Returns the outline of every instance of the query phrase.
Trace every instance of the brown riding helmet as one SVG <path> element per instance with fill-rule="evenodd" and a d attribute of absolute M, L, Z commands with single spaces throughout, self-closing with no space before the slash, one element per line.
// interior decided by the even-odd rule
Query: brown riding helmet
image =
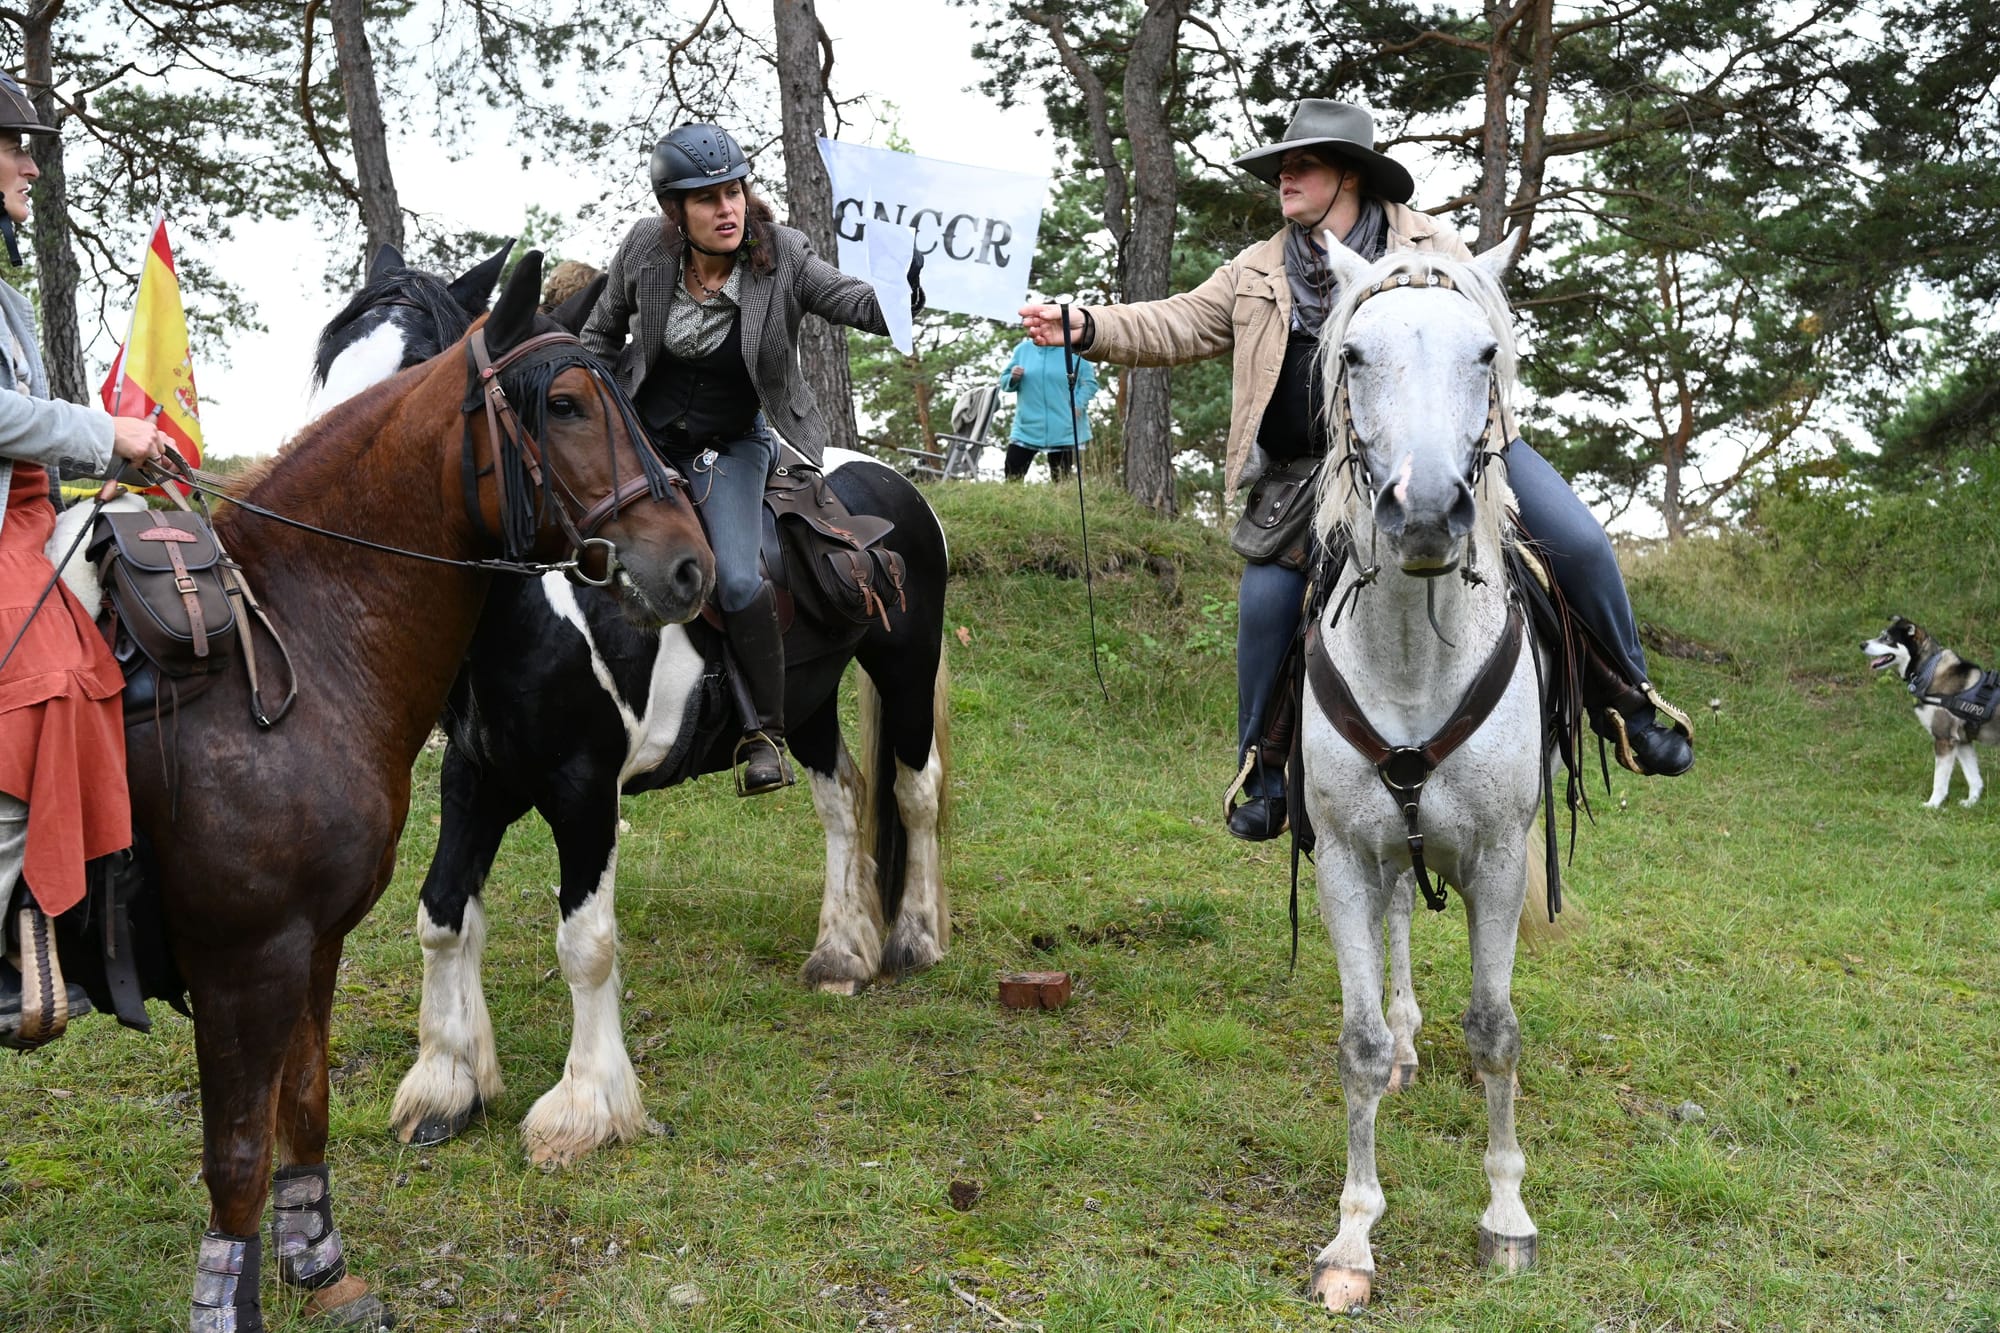
<path fill-rule="evenodd" d="M 27 93 L 11 75 L 0 71 L 0 132 L 11 132 L 23 135 L 56 135 L 57 129 L 43 122 Z"/>

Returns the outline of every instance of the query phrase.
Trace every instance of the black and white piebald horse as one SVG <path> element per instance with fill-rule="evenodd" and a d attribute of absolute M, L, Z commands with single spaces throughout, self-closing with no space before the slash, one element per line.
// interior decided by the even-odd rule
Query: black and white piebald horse
<path fill-rule="evenodd" d="M 521 1128 L 527 1153 L 538 1163 L 566 1163 L 604 1142 L 634 1140 L 648 1123 L 622 1033 L 613 892 L 618 852 L 619 797 L 729 770 L 740 723 L 720 660 L 720 637 L 699 623 L 656 631 L 634 628 L 609 593 L 552 577 L 495 580 L 465 665 L 446 708 L 439 843 L 422 889 L 417 926 L 425 961 L 418 1058 L 399 1088 L 391 1121 L 404 1142 L 435 1144 L 459 1132 L 503 1088 L 480 973 L 486 927 L 481 891 L 507 827 L 534 808 L 551 827 L 560 860 L 558 960 L 572 993 L 575 1026 L 562 1080 L 532 1107 Z M 947 949 L 950 920 L 939 851 L 947 791 L 946 677 L 942 641 L 947 559 L 943 529 L 907 478 L 872 458 L 835 449 L 826 457 L 826 482 L 853 513 L 885 516 L 897 525 L 885 540 L 906 565 L 905 610 L 890 609 L 889 624 L 811 626 L 802 615 L 786 635 L 788 746 L 805 769 L 828 849 L 818 939 L 801 972 L 806 985 L 842 995 L 934 965 Z M 442 280 L 406 271 L 370 275 L 395 280 L 394 307 L 377 323 L 352 302 L 320 342 L 320 379 L 327 387 L 390 374 L 455 341 L 458 304 Z M 850 660 L 860 663 L 861 763 L 849 755 L 837 717 L 838 686 Z M 597 292 L 594 287 L 556 317 L 579 326 Z"/>
<path fill-rule="evenodd" d="M 397 248 L 384 244 L 371 263 L 363 286 L 324 328 L 315 351 L 308 418 L 316 418 L 334 405 L 404 369 L 431 359 L 462 337 L 471 320 L 484 313 L 514 242 L 510 242 L 457 278 L 446 280 L 408 267 Z"/>

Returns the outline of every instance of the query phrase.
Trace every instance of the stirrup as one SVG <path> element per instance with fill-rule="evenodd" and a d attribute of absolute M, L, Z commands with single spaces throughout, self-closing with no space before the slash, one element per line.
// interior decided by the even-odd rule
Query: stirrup
<path fill-rule="evenodd" d="M 16 912 L 19 949 L 21 997 L 17 1023 L 2 1044 L 25 1051 L 37 1048 L 62 1036 L 72 1013 L 90 1013 L 91 1006 L 78 989 L 68 986 L 62 974 L 53 923 L 31 900 Z"/>
<path fill-rule="evenodd" d="M 1623 710 L 1617 703 L 1603 708 L 1604 719 L 1616 734 L 1610 738 L 1615 758 L 1621 766 L 1640 776 L 1655 776 L 1637 759 Z M 1685 712 L 1668 702 L 1650 682 L 1642 682 L 1633 693 L 1642 697 L 1644 703 L 1651 705 L 1658 716 L 1665 716 L 1671 729 L 1683 735 L 1692 747 L 1694 736 L 1691 720 Z"/>
<path fill-rule="evenodd" d="M 738 797 L 744 797 L 768 793 L 795 784 L 796 776 L 785 754 L 782 744 L 760 729 L 744 734 L 739 740 L 732 754 L 732 764 Z M 779 781 L 752 786 L 748 782 L 749 763 L 745 759 L 745 750 L 760 744 L 770 747 L 782 776 Z"/>

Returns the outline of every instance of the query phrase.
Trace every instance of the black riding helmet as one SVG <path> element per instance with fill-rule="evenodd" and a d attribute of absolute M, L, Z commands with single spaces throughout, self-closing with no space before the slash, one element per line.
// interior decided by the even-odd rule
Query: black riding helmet
<path fill-rule="evenodd" d="M 11 75 L 0 71 L 0 132 L 12 132 L 25 135 L 36 134 L 53 135 L 59 132 L 42 121 L 31 100 L 23 88 Z"/>
<path fill-rule="evenodd" d="M 664 197 L 668 192 L 694 190 L 747 177 L 750 173 L 750 164 L 738 144 L 728 132 L 713 124 L 690 124 L 677 127 L 657 144 L 651 156 L 650 175 L 655 197 Z"/>
<path fill-rule="evenodd" d="M 56 135 L 58 131 L 42 121 L 27 93 L 11 75 L 0 71 L 0 133 L 12 133 L 20 135 Z M 15 268 L 21 267 L 23 262 L 15 225 L 11 217 L 0 209 L 0 244 L 4 244 L 6 256 Z"/>

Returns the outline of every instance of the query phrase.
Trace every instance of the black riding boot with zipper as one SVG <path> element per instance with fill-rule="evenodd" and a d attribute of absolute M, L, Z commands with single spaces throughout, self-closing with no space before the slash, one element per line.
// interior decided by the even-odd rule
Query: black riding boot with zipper
<path fill-rule="evenodd" d="M 744 733 L 733 758 L 739 767 L 738 792 L 744 796 L 760 794 L 791 785 L 796 779 L 783 750 L 785 727 L 784 704 L 785 676 L 784 649 L 773 586 L 766 581 L 752 600 L 739 611 L 723 615 L 731 661 L 738 678 L 740 699 L 747 704 Z"/>

